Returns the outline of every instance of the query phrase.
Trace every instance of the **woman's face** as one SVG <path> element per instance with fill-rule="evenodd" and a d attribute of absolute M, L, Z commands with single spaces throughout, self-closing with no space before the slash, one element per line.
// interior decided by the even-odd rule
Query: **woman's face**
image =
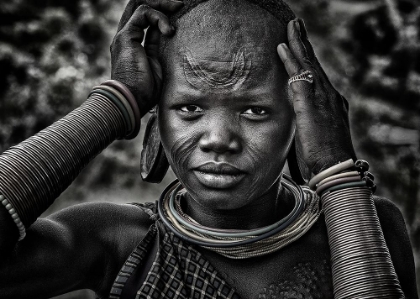
<path fill-rule="evenodd" d="M 264 28 L 252 31 L 244 26 L 239 30 L 221 30 L 214 34 L 189 30 L 188 34 L 183 34 L 183 28 L 191 28 L 191 24 L 180 22 L 177 31 L 177 37 L 170 47 L 165 60 L 166 73 L 162 96 L 159 106 L 159 126 L 164 149 L 173 170 L 194 200 L 204 206 L 214 209 L 237 209 L 256 202 L 272 188 L 276 188 L 276 183 L 281 173 L 293 137 L 294 127 L 294 114 L 292 106 L 288 99 L 286 84 L 288 77 L 276 53 L 277 41 L 261 44 L 265 35 L 270 35 L 270 30 Z M 213 24 L 219 20 L 209 20 Z"/>

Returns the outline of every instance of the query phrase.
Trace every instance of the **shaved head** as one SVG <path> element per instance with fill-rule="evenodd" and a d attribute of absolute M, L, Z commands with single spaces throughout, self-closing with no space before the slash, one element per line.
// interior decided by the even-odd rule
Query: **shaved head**
<path fill-rule="evenodd" d="M 288 22 L 296 16 L 283 1 L 210 0 L 206 1 L 186 1 L 185 8 L 171 18 L 177 29 L 176 35 L 172 38 L 163 38 L 161 45 L 161 51 L 165 80 L 173 80 L 172 76 L 179 73 L 172 69 L 182 67 L 185 78 L 192 87 L 204 88 L 201 83 L 205 82 L 207 87 L 217 89 L 229 87 L 235 90 L 241 89 L 243 84 L 258 83 L 246 81 L 251 71 L 258 72 L 265 76 L 272 76 L 272 72 L 266 71 L 275 68 L 282 67 L 276 51 L 277 44 L 287 41 L 286 28 Z M 271 6 L 272 10 L 268 11 Z"/>
<path fill-rule="evenodd" d="M 248 2 L 256 5 L 265 10 L 279 20 L 279 22 L 286 26 L 288 22 L 296 17 L 294 13 L 288 4 L 282 0 L 243 0 L 238 2 L 238 6 L 242 5 L 243 2 Z M 171 22 L 175 22 L 198 5 L 204 2 L 209 2 L 212 0 L 183 0 L 184 7 L 171 16 Z M 229 5 L 230 0 L 224 1 L 224 5 Z M 215 13 L 219 13 L 221 11 L 215 11 Z M 223 9 L 223 5 L 221 8 Z"/>

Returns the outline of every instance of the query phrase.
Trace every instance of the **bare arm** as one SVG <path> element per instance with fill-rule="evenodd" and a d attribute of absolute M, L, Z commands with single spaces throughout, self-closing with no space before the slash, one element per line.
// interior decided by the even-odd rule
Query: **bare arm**
<path fill-rule="evenodd" d="M 47 298 L 74 290 L 87 288 L 93 290 L 103 297 L 107 296 L 114 280 L 126 258 L 144 236 L 151 223 L 147 214 L 137 207 L 130 205 L 122 205 L 106 203 L 93 203 L 74 206 L 56 213 L 47 218 L 39 219 L 34 223 L 28 231 L 27 237 L 8 252 L 3 248 L 2 257 L 0 264 L 0 298 Z M 5 226 L 1 225 L 1 233 L 11 238 L 18 238 L 12 222 Z"/>
<path fill-rule="evenodd" d="M 302 147 L 302 155 L 307 165 L 315 175 L 340 161 L 344 161 L 350 158 L 356 161 L 356 156 L 352 145 L 348 117 L 348 103 L 333 87 L 316 57 L 314 50 L 309 40 L 303 21 L 297 19 L 288 23 L 288 44 L 279 44 L 278 53 L 284 64 L 287 72 L 291 78 L 308 70 L 311 76 L 305 80 L 299 80 L 290 84 L 293 95 L 293 100 L 297 124 L 297 145 Z M 394 266 L 406 298 L 417 298 L 413 256 L 404 221 L 399 210 L 388 200 L 376 198 L 377 211 Z"/>
<path fill-rule="evenodd" d="M 0 194 L 4 195 L 13 204 L 27 229 L 27 236 L 23 241 L 17 242 L 19 234 L 16 227 L 6 209 L 0 205 L 0 251 L 2 258 L 0 262 L 0 298 L 46 298 L 73 290 L 84 288 L 92 289 L 102 296 L 107 296 L 114 279 L 125 259 L 145 234 L 149 218 L 136 207 L 127 205 L 123 206 L 102 203 L 77 206 L 59 212 L 45 219 L 36 219 L 71 182 L 85 164 L 116 138 L 123 137 L 128 121 L 113 109 L 113 117 L 108 113 L 97 114 L 93 107 L 100 109 L 112 106 L 109 102 L 90 102 L 89 111 L 81 107 L 72 119 L 60 123 L 62 130 L 51 135 L 45 135 L 37 139 L 38 144 L 27 146 L 19 149 L 27 154 L 24 162 L 15 151 L 13 158 L 22 164 L 19 170 L 23 169 L 23 175 L 14 169 L 11 160 L 3 159 L 5 166 L 0 163 Z M 175 33 L 168 19 L 161 11 L 172 12 L 182 7 L 183 3 L 179 1 L 159 0 L 130 0 L 122 19 L 112 46 L 112 77 L 125 85 L 135 97 L 142 115 L 155 105 L 159 94 L 161 71 L 156 55 L 156 48 L 159 43 L 158 33 L 169 35 Z M 144 30 L 150 25 L 152 29 L 145 49 L 141 44 L 144 37 Z M 13 192 L 22 187 L 29 187 L 23 192 Z M 98 145 L 95 151 L 89 149 L 91 144 Z M 42 147 L 40 156 L 34 154 Z M 58 154 L 57 145 L 63 155 Z M 69 171 L 74 164 L 78 167 Z M 45 167 L 40 172 L 39 165 Z M 93 136 L 101 140 L 93 140 Z M 50 197 L 47 201 L 45 194 Z"/>

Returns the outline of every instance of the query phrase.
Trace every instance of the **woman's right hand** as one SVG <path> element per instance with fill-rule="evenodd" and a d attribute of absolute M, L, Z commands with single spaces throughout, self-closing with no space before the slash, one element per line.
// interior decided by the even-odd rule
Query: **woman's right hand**
<path fill-rule="evenodd" d="M 133 94 L 139 106 L 141 114 L 143 115 L 157 104 L 162 84 L 162 69 L 158 57 L 160 34 L 167 36 L 173 35 L 175 31 L 174 27 L 169 23 L 169 18 L 163 13 L 171 13 L 176 11 L 183 6 L 183 1 L 167 0 L 130 0 L 123 14 L 119 24 L 117 32 L 111 45 L 111 78 L 125 84 Z M 146 35 L 144 30 L 149 27 Z M 144 40 L 144 47 L 141 45 Z"/>

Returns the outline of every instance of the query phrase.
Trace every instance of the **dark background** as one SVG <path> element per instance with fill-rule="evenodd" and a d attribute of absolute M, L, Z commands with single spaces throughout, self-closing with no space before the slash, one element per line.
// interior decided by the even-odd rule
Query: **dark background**
<path fill-rule="evenodd" d="M 354 1 L 350 0 L 294 0 L 291 6 L 305 21 L 313 44 L 323 65 L 335 86 L 349 101 L 351 108 L 352 133 L 358 156 L 369 161 L 378 185 L 378 194 L 387 196 L 397 204 L 404 214 L 415 254 L 420 255 L 420 194 L 419 190 L 420 172 L 419 134 L 420 130 L 420 30 L 420 4 L 413 0 Z M 127 0 L 30 0 L 1 0 L 0 11 L 0 152 L 32 135 L 66 114 L 83 102 L 92 87 L 110 77 L 109 45 Z M 143 200 L 154 201 L 164 186 L 174 178 L 171 173 L 160 186 L 143 183 L 139 175 L 139 165 L 142 137 L 138 136 L 135 140 L 115 142 L 90 164 L 67 191 L 60 196 L 46 214 L 71 205 L 87 201 L 97 201 L 130 202 Z M 58 298 L 94 298 L 91 291 L 79 291 Z"/>

